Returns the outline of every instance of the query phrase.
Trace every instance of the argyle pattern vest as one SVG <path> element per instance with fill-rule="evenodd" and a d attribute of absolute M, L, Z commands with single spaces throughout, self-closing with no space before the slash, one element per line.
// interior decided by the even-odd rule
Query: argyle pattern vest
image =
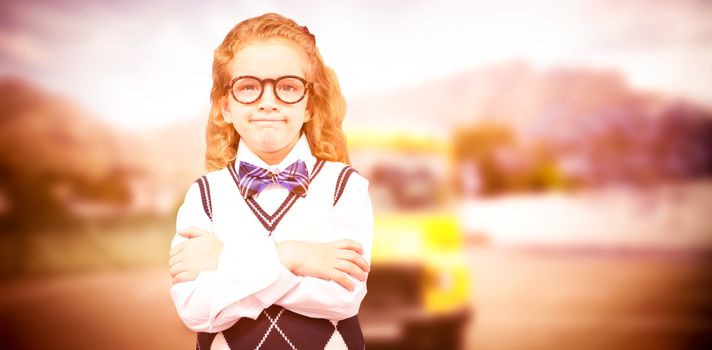
<path fill-rule="evenodd" d="M 256 319 L 242 318 L 231 327 L 222 332 L 226 342 L 231 349 L 269 350 L 278 349 L 309 350 L 324 349 L 331 338 L 338 332 L 349 350 L 362 350 L 366 348 L 358 317 L 354 316 L 337 322 L 333 322 L 325 319 L 313 318 L 295 313 L 277 305 L 273 305 L 263 310 Z M 295 202 L 301 197 L 290 193 L 276 212 L 281 215 L 267 215 L 252 197 L 244 198 L 248 205 L 253 212 L 270 234 Z M 349 178 L 357 170 L 345 165 L 339 173 L 334 190 L 333 205 L 337 204 L 343 193 Z M 210 187 L 206 175 L 196 180 L 199 186 L 204 211 L 212 221 L 212 202 L 210 194 Z M 196 343 L 196 350 L 209 350 L 218 333 L 198 332 Z M 322 160 L 317 160 L 309 178 L 309 183 L 318 175 L 326 162 Z M 234 180 L 239 183 L 236 167 L 232 164 L 227 167 Z"/>

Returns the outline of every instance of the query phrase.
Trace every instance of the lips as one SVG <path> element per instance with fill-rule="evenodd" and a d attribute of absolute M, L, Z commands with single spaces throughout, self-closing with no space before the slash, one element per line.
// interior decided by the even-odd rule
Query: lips
<path fill-rule="evenodd" d="M 250 120 L 250 122 L 261 123 L 271 123 L 282 122 L 286 122 L 286 119 L 282 118 L 254 118 Z"/>
<path fill-rule="evenodd" d="M 253 122 L 283 122 L 287 121 L 287 119 L 282 117 L 260 117 L 256 118 L 251 118 L 250 121 Z"/>

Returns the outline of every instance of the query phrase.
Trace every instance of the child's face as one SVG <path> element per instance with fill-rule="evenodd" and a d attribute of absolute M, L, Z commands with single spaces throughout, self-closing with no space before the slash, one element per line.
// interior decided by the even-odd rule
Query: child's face
<path fill-rule="evenodd" d="M 298 103 L 290 104 L 282 102 L 275 96 L 273 84 L 265 83 L 262 96 L 253 103 L 243 104 L 236 101 L 229 92 L 222 104 L 222 113 L 226 122 L 232 123 L 241 138 L 251 150 L 269 164 L 279 163 L 287 155 L 299 138 L 300 130 L 304 122 L 308 121 L 306 110 L 309 93 Z M 230 64 L 231 79 L 244 75 L 254 76 L 260 79 L 276 79 L 283 76 L 292 75 L 307 79 L 306 73 L 309 66 L 309 59 L 301 48 L 292 42 L 282 39 L 274 39 L 250 44 L 237 52 Z"/>

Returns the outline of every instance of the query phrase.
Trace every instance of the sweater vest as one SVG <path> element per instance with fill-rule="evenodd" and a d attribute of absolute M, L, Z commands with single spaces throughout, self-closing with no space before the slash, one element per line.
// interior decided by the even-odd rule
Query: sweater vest
<path fill-rule="evenodd" d="M 301 350 L 324 349 L 336 331 L 340 334 L 349 350 L 361 350 L 365 348 L 363 336 L 357 315 L 337 322 L 324 319 L 308 317 L 288 310 L 278 305 L 273 305 L 262 311 L 255 320 L 243 317 L 232 326 L 222 332 L 226 342 L 231 349 L 296 349 Z M 310 173 L 308 195 L 318 195 L 332 207 L 338 203 L 352 174 L 357 171 L 347 165 L 318 159 Z M 279 224 L 295 204 L 304 198 L 290 193 L 274 213 L 270 214 L 264 211 L 251 196 L 243 201 L 270 236 L 276 230 Z M 214 206 L 215 198 L 211 195 L 209 177 L 205 175 L 196 180 L 199 186 L 204 212 L 216 224 Z M 212 343 L 218 333 L 199 332 L 197 335 L 196 350 L 210 349 Z M 237 189 L 238 178 L 234 163 L 226 167 Z M 333 189 L 328 198 L 324 198 L 324 186 Z M 321 190 L 311 191 L 316 184 Z M 322 171 L 325 166 L 330 167 L 328 171 Z"/>

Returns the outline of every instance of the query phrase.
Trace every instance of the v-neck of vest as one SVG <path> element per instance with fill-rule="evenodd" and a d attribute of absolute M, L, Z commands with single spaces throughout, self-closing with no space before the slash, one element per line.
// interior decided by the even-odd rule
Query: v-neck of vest
<path fill-rule="evenodd" d="M 270 236 L 275 228 L 286 214 L 296 202 L 299 196 L 291 192 L 287 196 L 278 208 L 271 215 L 266 212 L 253 197 L 243 198 L 250 209 L 267 231 Z M 323 167 L 325 163 L 325 161 L 321 159 L 317 159 L 310 174 L 308 182 L 309 184 L 316 177 Z M 230 173 L 237 187 L 239 193 L 239 182 L 238 173 L 233 162 L 228 167 Z"/>

